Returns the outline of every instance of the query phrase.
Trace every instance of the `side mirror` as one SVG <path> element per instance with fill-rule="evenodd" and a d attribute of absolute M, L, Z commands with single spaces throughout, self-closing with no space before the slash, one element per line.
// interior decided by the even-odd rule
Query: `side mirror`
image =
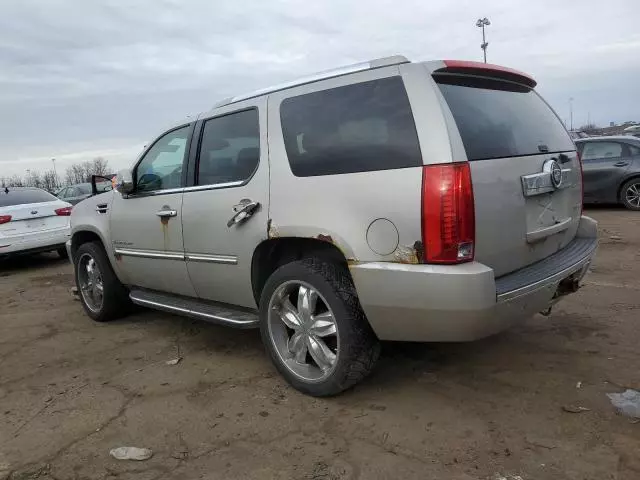
<path fill-rule="evenodd" d="M 126 195 L 133 192 L 134 188 L 133 176 L 131 170 L 125 169 L 118 172 L 117 176 L 116 185 L 116 190 L 120 192 L 121 194 Z"/>
<path fill-rule="evenodd" d="M 99 175 L 92 175 L 91 178 L 92 195 L 96 195 L 107 191 L 112 190 L 113 186 L 111 178 Z"/>

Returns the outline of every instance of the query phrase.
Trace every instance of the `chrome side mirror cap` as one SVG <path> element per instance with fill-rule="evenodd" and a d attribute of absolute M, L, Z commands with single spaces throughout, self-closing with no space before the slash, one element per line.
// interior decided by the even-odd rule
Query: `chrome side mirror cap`
<path fill-rule="evenodd" d="M 124 169 L 118 172 L 116 182 L 116 190 L 120 192 L 123 195 L 127 195 L 133 192 L 134 188 L 133 176 L 131 170 L 127 169 Z"/>

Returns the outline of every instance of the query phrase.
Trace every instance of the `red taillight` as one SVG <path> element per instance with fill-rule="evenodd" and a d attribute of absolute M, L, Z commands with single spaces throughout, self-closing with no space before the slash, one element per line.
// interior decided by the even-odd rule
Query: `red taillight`
<path fill-rule="evenodd" d="M 70 216 L 72 211 L 72 208 L 74 207 L 68 206 L 70 207 L 66 207 L 60 208 L 55 210 L 56 215 L 61 216 Z"/>
<path fill-rule="evenodd" d="M 11 221 L 12 217 L 11 215 L 0 215 L 0 224 L 2 224 L 7 223 Z"/>
<path fill-rule="evenodd" d="M 584 183 L 583 166 L 581 158 L 580 153 L 579 151 L 576 152 L 577 156 L 577 160 L 579 165 L 580 171 L 580 177 L 581 199 L 581 208 L 580 212 L 582 216 L 582 214 L 584 206 Z"/>
<path fill-rule="evenodd" d="M 474 202 L 470 169 L 468 162 L 460 163 L 425 166 L 423 170 L 422 197 L 422 230 L 425 263 L 452 264 L 472 261 L 474 257 L 475 237 L 475 221 Z"/>

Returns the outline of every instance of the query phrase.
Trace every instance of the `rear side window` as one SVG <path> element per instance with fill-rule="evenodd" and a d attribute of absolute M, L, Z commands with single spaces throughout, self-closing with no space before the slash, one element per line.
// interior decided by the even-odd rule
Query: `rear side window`
<path fill-rule="evenodd" d="M 280 111 L 284 141 L 291 169 L 294 175 L 301 177 L 340 174 L 421 166 L 422 162 L 415 126 L 408 98 L 401 77 L 391 77 L 302 95 L 283 100 Z"/>
<path fill-rule="evenodd" d="M 562 123 L 551 109 L 534 90 L 527 87 L 502 81 L 482 78 L 447 75 L 436 75 L 435 79 L 454 117 L 469 160 L 478 160 L 561 152 L 575 150 L 575 146 Z"/>
<path fill-rule="evenodd" d="M 619 158 L 623 156 L 623 144 L 616 142 L 586 142 L 582 150 L 582 160 L 586 161 L 594 159 L 611 158 Z"/>
<path fill-rule="evenodd" d="M 210 119 L 205 122 L 200 146 L 197 181 L 197 185 L 213 185 L 231 182 L 245 181 L 250 178 L 258 166 L 260 155 L 259 121 L 257 109 L 250 109 Z"/>
<path fill-rule="evenodd" d="M 0 189 L 0 207 L 36 203 L 49 202 L 58 200 L 56 197 L 43 190 L 37 189 L 13 189 L 10 187 L 7 189 Z"/>

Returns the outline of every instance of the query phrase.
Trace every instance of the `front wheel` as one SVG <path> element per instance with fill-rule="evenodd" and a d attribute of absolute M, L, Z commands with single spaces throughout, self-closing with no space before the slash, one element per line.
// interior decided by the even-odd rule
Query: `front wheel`
<path fill-rule="evenodd" d="M 267 351 L 278 370 L 292 386 L 304 393 L 316 396 L 328 396 L 337 394 L 351 387 L 366 377 L 372 370 L 379 356 L 380 348 L 379 343 L 367 321 L 358 300 L 356 292 L 348 272 L 344 267 L 315 258 L 288 263 L 276 270 L 267 281 L 260 299 L 260 323 L 261 335 Z"/>
<path fill-rule="evenodd" d="M 636 178 L 630 180 L 624 184 L 621 190 L 620 199 L 624 206 L 629 209 L 634 210 L 640 210 L 640 178 Z"/>
<path fill-rule="evenodd" d="M 131 305 L 126 288 L 120 283 L 113 270 L 102 245 L 96 242 L 89 242 L 81 245 L 73 257 L 76 282 L 81 302 L 87 314 L 95 321 L 103 322 L 121 317 L 129 311 Z"/>

